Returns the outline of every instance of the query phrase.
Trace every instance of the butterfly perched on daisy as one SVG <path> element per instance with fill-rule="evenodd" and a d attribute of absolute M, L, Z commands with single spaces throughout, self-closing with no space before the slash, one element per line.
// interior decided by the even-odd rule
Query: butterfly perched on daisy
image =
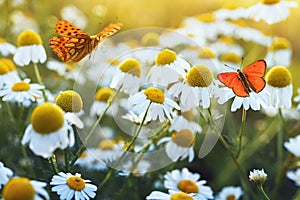
<path fill-rule="evenodd" d="M 105 27 L 102 31 L 95 35 L 90 36 L 82 30 L 76 27 L 68 22 L 64 20 L 58 20 L 55 28 L 55 32 L 61 36 L 57 37 L 52 37 L 49 42 L 50 47 L 57 55 L 59 57 L 65 62 L 77 62 L 84 58 L 84 57 L 92 52 L 98 45 L 101 42 L 105 39 L 111 36 L 121 29 L 123 23 L 112 23 Z"/>
<path fill-rule="evenodd" d="M 229 88 L 231 88 L 236 96 L 243 97 L 249 97 L 251 91 L 252 92 L 258 93 L 263 90 L 266 84 L 266 83 L 263 77 L 264 77 L 266 70 L 266 62 L 263 60 L 257 60 L 244 68 L 243 70 L 238 69 L 237 72 L 227 72 L 218 74 L 218 78 L 223 84 Z"/>

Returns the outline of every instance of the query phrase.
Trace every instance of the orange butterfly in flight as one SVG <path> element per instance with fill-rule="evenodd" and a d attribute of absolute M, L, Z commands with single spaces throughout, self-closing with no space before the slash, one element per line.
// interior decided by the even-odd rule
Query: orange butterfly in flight
<path fill-rule="evenodd" d="M 55 32 L 61 36 L 59 37 L 54 37 L 50 39 L 49 43 L 50 47 L 57 55 L 59 57 L 65 62 L 77 62 L 84 58 L 85 56 L 89 54 L 97 47 L 100 42 L 114 34 L 122 28 L 122 23 L 116 23 L 110 24 L 106 27 L 99 33 L 95 35 L 90 36 L 82 30 L 76 27 L 68 22 L 64 20 L 58 20 L 55 28 Z"/>
<path fill-rule="evenodd" d="M 266 84 L 265 80 L 263 78 L 265 74 L 266 68 L 266 62 L 263 60 L 258 60 L 247 66 L 242 70 L 237 69 L 237 72 L 227 72 L 218 74 L 218 79 L 227 87 L 232 89 L 236 96 L 244 97 L 248 97 L 250 92 L 254 92 L 258 93 L 263 90 Z"/>

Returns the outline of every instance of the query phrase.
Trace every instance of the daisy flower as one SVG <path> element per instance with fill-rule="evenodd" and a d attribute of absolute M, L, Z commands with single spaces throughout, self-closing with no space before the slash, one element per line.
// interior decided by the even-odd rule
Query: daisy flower
<path fill-rule="evenodd" d="M 195 141 L 195 137 L 193 133 L 188 129 L 184 129 L 177 132 L 173 132 L 171 137 L 165 137 L 161 139 L 158 143 L 158 145 L 162 144 L 167 142 L 165 150 L 167 155 L 173 162 L 177 161 L 180 157 L 182 161 L 183 160 L 188 157 L 188 161 L 191 162 L 194 158 L 195 153 L 193 147 L 193 145 Z"/>
<path fill-rule="evenodd" d="M 16 50 L 16 47 L 15 46 L 11 44 L 6 42 L 3 38 L 0 37 L 0 53 L 4 56 L 8 56 L 10 54 L 14 54 Z"/>
<path fill-rule="evenodd" d="M 45 188 L 44 188 L 47 184 L 43 182 L 27 179 L 29 178 L 21 177 L 12 177 L 4 187 L 2 191 L 2 197 L 5 199 L 23 200 L 26 199 L 33 199 L 35 200 L 50 199 L 48 194 Z"/>
<path fill-rule="evenodd" d="M 98 89 L 95 95 L 95 98 L 93 103 L 90 109 L 90 115 L 92 116 L 96 115 L 100 116 L 104 111 L 107 105 L 108 100 L 115 94 L 114 90 L 110 88 L 102 88 Z M 109 112 L 111 110 L 108 110 L 108 112 L 107 113 L 111 115 L 112 113 L 113 112 Z"/>
<path fill-rule="evenodd" d="M 170 190 L 183 192 L 187 194 L 192 194 L 196 197 L 203 200 L 209 199 L 213 199 L 213 192 L 211 188 L 211 187 L 203 185 L 206 184 L 206 180 L 199 180 L 200 178 L 200 174 L 196 173 L 191 173 L 187 168 L 183 168 L 180 172 L 180 170 L 174 170 L 170 172 L 167 172 L 164 176 L 164 180 L 165 178 L 164 184 L 165 188 Z"/>
<path fill-rule="evenodd" d="M 154 121 L 158 119 L 162 123 L 166 118 L 170 120 L 173 120 L 171 119 L 172 113 L 172 109 L 174 108 L 178 110 L 180 109 L 176 102 L 166 97 L 165 98 L 165 93 L 161 90 L 157 88 L 153 87 L 150 87 L 137 93 L 129 97 L 128 101 L 132 105 L 133 111 L 137 113 L 139 115 L 141 114 L 146 115 L 145 121 Z"/>
<path fill-rule="evenodd" d="M 21 80 L 16 70 L 16 68 L 13 62 L 9 59 L 5 58 L 1 58 L 0 61 L 0 90 L 5 85 L 13 83 L 18 82 Z"/>
<path fill-rule="evenodd" d="M 77 173 L 74 175 L 70 174 L 72 173 L 67 173 L 59 172 L 58 175 L 54 175 L 51 180 L 50 185 L 52 185 L 52 192 L 57 192 L 57 193 L 60 197 L 60 199 L 65 200 L 70 200 L 74 198 L 74 199 L 79 200 L 88 200 L 95 197 L 97 188 L 96 186 L 90 183 L 92 181 L 88 180 L 85 180 L 81 178 L 81 174 Z"/>
<path fill-rule="evenodd" d="M 235 20 L 243 18 L 248 18 L 248 13 L 246 8 L 239 7 L 236 5 L 233 4 L 236 2 L 230 2 L 230 5 L 226 5 L 222 8 L 214 12 L 216 19 L 221 20 Z"/>
<path fill-rule="evenodd" d="M 0 160 L 0 190 L 3 184 L 4 186 L 9 180 L 9 179 L 13 174 L 12 170 L 4 166 L 4 165 Z"/>
<path fill-rule="evenodd" d="M 289 138 L 289 141 L 288 142 L 284 142 L 284 147 L 291 153 L 295 156 L 298 157 L 300 157 L 300 135 L 297 136 L 293 138 Z"/>
<path fill-rule="evenodd" d="M 146 160 L 142 160 L 136 163 L 131 160 L 126 163 L 122 164 L 122 166 L 118 174 L 121 176 L 129 176 L 131 172 L 133 176 L 139 177 L 144 176 L 148 171 L 149 173 L 150 166 L 151 168 L 151 164 L 150 162 Z"/>
<path fill-rule="evenodd" d="M 77 92 L 70 90 L 66 90 L 68 91 L 61 91 L 59 95 L 57 96 L 55 100 L 55 104 L 61 107 L 64 112 L 64 116 L 67 121 L 70 125 L 74 125 L 79 128 L 83 128 L 84 126 L 83 122 L 82 122 L 78 116 L 81 110 L 83 113 L 82 108 L 83 105 L 81 97 Z"/>
<path fill-rule="evenodd" d="M 169 130 L 172 131 L 177 131 L 177 132 L 184 129 L 188 129 L 193 133 L 201 133 L 202 131 L 202 129 L 200 125 L 194 121 L 194 115 L 195 117 L 194 110 L 192 109 L 189 110 L 184 112 L 180 112 L 179 114 L 175 116 L 172 122 Z"/>
<path fill-rule="evenodd" d="M 131 58 L 129 58 L 120 63 L 119 67 L 118 65 L 118 70 L 116 71 L 114 76 L 110 85 L 110 87 L 117 90 L 120 88 L 120 91 L 123 91 L 124 93 L 131 94 L 137 92 L 141 82 L 141 79 L 140 79 L 142 71 L 140 62 L 138 60 Z"/>
<path fill-rule="evenodd" d="M 212 72 L 206 66 L 198 65 L 189 69 L 185 76 L 186 78 L 171 85 L 169 92 L 175 97 L 179 98 L 180 102 L 181 110 L 186 111 L 196 107 L 200 105 L 204 108 L 208 108 L 210 105 L 210 99 L 212 95 L 212 91 L 214 87 L 214 81 Z"/>
<path fill-rule="evenodd" d="M 241 197 L 243 193 L 241 187 L 226 186 L 228 187 L 224 187 L 217 196 L 216 200 L 237 200 Z"/>
<path fill-rule="evenodd" d="M 297 171 L 288 171 L 286 174 L 287 178 L 288 178 L 293 181 L 294 181 L 296 186 L 300 186 L 300 169 L 295 170 Z"/>
<path fill-rule="evenodd" d="M 221 36 L 217 41 L 209 45 L 210 48 L 213 49 L 216 55 L 216 57 L 220 55 L 224 58 L 220 59 L 220 61 L 229 65 L 232 60 L 235 63 L 240 63 L 241 57 L 244 53 L 244 49 L 234 41 L 234 39 L 230 36 Z M 225 64 L 223 64 L 217 63 L 222 66 Z M 218 68 L 218 65 L 215 66 Z"/>
<path fill-rule="evenodd" d="M 292 55 L 292 51 L 290 42 L 285 38 L 278 37 L 280 38 L 275 38 L 272 43 L 271 46 L 268 47 L 268 51 L 265 59 L 268 64 L 268 66 L 284 66 L 288 67 L 290 64 Z"/>
<path fill-rule="evenodd" d="M 39 35 L 36 33 L 30 30 L 26 30 L 19 35 L 18 40 L 18 47 L 15 54 L 13 59 L 16 64 L 21 66 L 28 65 L 31 61 L 34 63 L 43 63 L 45 62 L 47 57 L 46 54 L 44 47 L 42 45 L 42 41 Z"/>
<path fill-rule="evenodd" d="M 75 6 L 74 5 L 70 5 L 63 7 L 60 12 L 62 19 L 64 19 L 75 25 L 75 26 L 80 28 L 83 29 L 86 27 L 87 23 L 87 18 L 83 12 Z"/>
<path fill-rule="evenodd" d="M 253 182 L 258 185 L 261 184 L 263 184 L 267 179 L 267 175 L 264 171 L 264 169 L 259 170 L 254 169 L 252 173 L 252 171 L 250 171 L 249 179 L 252 183 Z"/>
<path fill-rule="evenodd" d="M 297 7 L 298 5 L 296 1 L 276 0 L 260 0 L 262 1 L 252 6 L 247 9 L 248 10 L 249 18 L 253 19 L 256 21 L 264 20 L 267 24 L 274 24 L 283 21 L 288 17 L 290 13 L 289 9 Z"/>
<path fill-rule="evenodd" d="M 182 58 L 177 55 L 174 51 L 167 49 L 165 49 L 158 53 L 156 57 L 154 66 L 152 66 L 148 74 L 148 78 L 151 83 L 166 86 L 171 83 L 179 80 L 180 76 L 180 74 L 185 74 L 185 69 L 189 69 L 189 63 Z"/>
<path fill-rule="evenodd" d="M 183 192 L 173 191 L 169 191 L 169 193 L 166 193 L 158 191 L 152 191 L 146 198 L 146 200 L 184 200 L 204 200 L 200 197 L 197 197 L 193 194 L 188 194 Z"/>
<path fill-rule="evenodd" d="M 46 102 L 36 107 L 33 111 L 30 119 L 31 123 L 26 129 L 21 142 L 24 145 L 29 143 L 29 147 L 33 152 L 35 154 L 44 158 L 48 158 L 51 157 L 53 152 L 58 148 L 63 149 L 67 148 L 68 146 L 72 147 L 75 143 L 74 134 L 72 127 L 68 125 L 64 117 L 62 109 L 58 106 L 54 104 Z"/>
<path fill-rule="evenodd" d="M 286 109 L 288 108 L 277 108 L 270 106 L 267 107 L 262 109 L 262 112 L 266 114 L 266 115 L 270 117 L 274 117 L 278 115 L 279 113 L 279 109 L 281 110 L 282 115 L 284 119 L 291 119 L 296 120 L 300 119 L 300 113 L 298 109 L 291 107 L 293 108 Z"/>
<path fill-rule="evenodd" d="M 288 69 L 284 67 L 280 66 L 275 66 L 269 70 L 266 76 L 266 86 L 265 90 L 270 94 L 271 101 L 270 104 L 275 108 L 291 108 L 292 104 L 293 87 L 292 86 L 292 77 Z"/>
<path fill-rule="evenodd" d="M 22 103 L 26 100 L 29 100 L 36 103 L 37 99 L 42 98 L 42 92 L 41 90 L 45 87 L 39 84 L 28 84 L 30 83 L 30 79 L 25 79 L 25 80 L 18 82 L 17 82 L 4 86 L 2 90 L 0 90 L 0 97 L 1 95 L 3 101 L 15 102 Z"/>

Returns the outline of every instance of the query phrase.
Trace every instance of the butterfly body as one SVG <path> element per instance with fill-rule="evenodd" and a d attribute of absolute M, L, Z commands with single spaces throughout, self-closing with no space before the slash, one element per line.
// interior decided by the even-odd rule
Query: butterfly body
<path fill-rule="evenodd" d="M 238 96 L 243 97 L 248 97 L 251 91 L 257 93 L 261 92 L 264 88 L 266 83 L 264 79 L 263 78 L 265 74 L 266 68 L 266 62 L 263 60 L 258 60 L 253 63 L 247 66 L 242 70 L 237 69 L 237 72 L 229 72 L 221 73 L 218 75 L 218 79 L 226 86 L 232 89 L 234 93 Z"/>
<path fill-rule="evenodd" d="M 56 25 L 55 32 L 61 36 L 59 37 L 54 37 L 50 39 L 49 43 L 50 47 L 57 55 L 59 57 L 65 62 L 77 62 L 84 58 L 84 57 L 92 52 L 97 47 L 100 42 L 114 34 L 121 29 L 122 23 L 115 23 L 111 24 L 104 28 L 101 32 L 96 35 L 90 36 L 80 29 L 76 27 L 68 22 L 64 20 L 58 20 Z"/>

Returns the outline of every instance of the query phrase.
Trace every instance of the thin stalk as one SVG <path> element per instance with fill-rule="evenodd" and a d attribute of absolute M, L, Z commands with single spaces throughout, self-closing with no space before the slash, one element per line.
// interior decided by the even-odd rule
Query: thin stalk
<path fill-rule="evenodd" d="M 259 190 L 263 195 L 266 200 L 270 200 L 270 199 L 266 193 L 265 192 L 263 188 L 262 184 L 260 184 L 257 186 Z"/>
<path fill-rule="evenodd" d="M 242 112 L 242 120 L 240 129 L 238 137 L 238 142 L 239 142 L 238 146 L 238 150 L 236 156 L 236 158 L 239 158 L 242 147 L 242 141 L 244 130 L 246 118 L 246 111 L 243 107 Z"/>
<path fill-rule="evenodd" d="M 55 154 L 51 154 L 53 155 L 48 159 L 51 164 L 53 170 L 55 174 L 58 174 L 59 173 L 58 166 L 57 166 Z"/>
<path fill-rule="evenodd" d="M 44 85 L 42 82 L 40 74 L 38 67 L 36 63 L 32 64 L 34 65 L 34 70 L 37 81 L 40 85 Z M 45 102 L 48 102 L 48 97 L 46 96 L 46 92 L 44 87 L 42 90 L 42 92 L 44 99 Z"/>
<path fill-rule="evenodd" d="M 68 154 L 68 152 L 69 148 L 67 147 L 68 148 L 64 149 L 64 154 L 65 168 L 66 172 L 70 171 L 69 170 Z"/>

